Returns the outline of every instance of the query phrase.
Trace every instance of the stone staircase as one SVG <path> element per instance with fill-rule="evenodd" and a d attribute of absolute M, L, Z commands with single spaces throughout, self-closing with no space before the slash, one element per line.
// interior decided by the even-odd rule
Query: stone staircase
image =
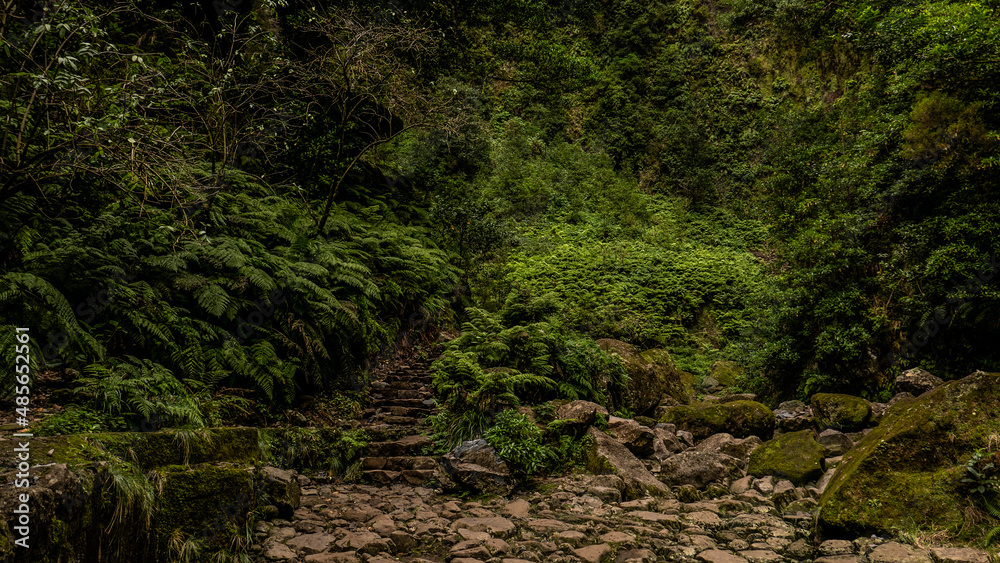
<path fill-rule="evenodd" d="M 429 429 L 425 422 L 426 417 L 437 411 L 431 388 L 430 365 L 436 358 L 418 360 L 389 372 L 383 380 L 372 383 L 372 406 L 364 412 L 364 427 L 378 440 L 369 444 L 362 460 L 362 476 L 365 481 L 378 485 L 405 484 L 422 485 L 432 478 L 438 465 L 435 458 L 422 455 L 431 445 L 430 440 L 421 434 Z"/>

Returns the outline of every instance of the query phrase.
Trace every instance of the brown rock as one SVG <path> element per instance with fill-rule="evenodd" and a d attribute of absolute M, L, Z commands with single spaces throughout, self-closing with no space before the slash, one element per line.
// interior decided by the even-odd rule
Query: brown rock
<path fill-rule="evenodd" d="M 575 549 L 573 551 L 576 556 L 588 563 L 601 563 L 602 560 L 611 553 L 611 547 L 606 544 L 599 544 Z"/>
<path fill-rule="evenodd" d="M 635 421 L 611 416 L 609 420 L 607 433 L 621 442 L 635 455 L 641 457 L 648 457 L 654 455 L 654 442 L 657 438 L 656 434 L 649 428 L 641 425 Z"/>
<path fill-rule="evenodd" d="M 556 420 L 564 421 L 565 426 L 577 428 L 584 432 L 587 427 L 593 424 L 597 413 L 609 416 L 607 409 L 598 404 L 592 402 L 580 400 L 576 400 L 563 405 L 556 410 Z"/>
<path fill-rule="evenodd" d="M 287 546 L 298 552 L 306 554 L 313 554 L 327 551 L 335 542 L 335 538 L 331 535 L 321 531 L 320 533 L 306 534 L 295 537 L 286 542 Z"/>
<path fill-rule="evenodd" d="M 933 547 L 930 550 L 934 560 L 940 563 L 990 563 L 990 557 L 988 552 L 979 549 L 969 548 Z"/>
<path fill-rule="evenodd" d="M 625 485 L 624 496 L 629 499 L 639 498 L 651 493 L 662 496 L 669 494 L 669 489 L 652 475 L 644 465 L 623 445 L 603 432 L 592 427 L 586 433 L 593 438 L 594 447 L 587 453 L 587 466 L 593 473 L 614 474 L 621 478 Z"/>
<path fill-rule="evenodd" d="M 896 542 L 889 542 L 876 547 L 868 556 L 869 563 L 932 563 L 930 558 L 926 551 Z"/>
<path fill-rule="evenodd" d="M 702 552 L 697 555 L 699 560 L 709 563 L 747 563 L 747 560 L 732 553 L 732 552 L 715 549 L 711 549 Z"/>
<path fill-rule="evenodd" d="M 739 552 L 739 555 L 746 559 L 750 563 L 781 563 L 783 558 L 772 550 L 748 550 Z"/>
<path fill-rule="evenodd" d="M 451 527 L 454 531 L 460 528 L 467 528 L 473 531 L 480 531 L 485 532 L 502 537 L 508 537 L 514 533 L 516 527 L 511 521 L 506 518 L 500 517 L 470 517 L 468 518 L 461 518 L 452 523 Z"/>

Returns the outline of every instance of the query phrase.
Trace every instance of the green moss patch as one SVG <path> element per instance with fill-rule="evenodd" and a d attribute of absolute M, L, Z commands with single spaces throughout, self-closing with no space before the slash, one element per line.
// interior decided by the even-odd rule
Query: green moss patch
<path fill-rule="evenodd" d="M 772 475 L 787 479 L 798 485 L 813 481 L 822 476 L 824 469 L 824 447 L 814 439 L 812 430 L 806 430 L 784 434 L 763 444 L 752 452 L 748 467 L 748 473 L 758 477 Z"/>
<path fill-rule="evenodd" d="M 256 498 L 253 473 L 244 467 L 227 464 L 205 464 L 190 467 L 174 466 L 164 471 L 163 491 L 158 501 L 153 522 L 153 530 L 160 539 L 169 538 L 180 529 L 186 537 L 202 538 L 210 545 L 228 545 L 227 536 L 232 534 L 245 520 L 248 513 L 255 506 Z"/>

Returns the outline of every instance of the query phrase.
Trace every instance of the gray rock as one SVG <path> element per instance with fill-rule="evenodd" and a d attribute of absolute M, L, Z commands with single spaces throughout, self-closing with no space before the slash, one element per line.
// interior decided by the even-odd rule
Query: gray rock
<path fill-rule="evenodd" d="M 904 372 L 895 379 L 895 386 L 897 393 L 905 392 L 910 393 L 914 396 L 918 396 L 941 385 L 945 381 L 920 368 L 914 368 Z"/>
<path fill-rule="evenodd" d="M 442 457 L 442 466 L 447 476 L 455 483 L 462 488 L 487 494 L 498 494 L 505 495 L 511 492 L 516 484 L 505 462 L 499 458 L 494 449 L 482 438 L 464 442 L 449 453 Z"/>
<path fill-rule="evenodd" d="M 693 448 L 677 454 L 663 461 L 661 465 L 661 480 L 665 483 L 672 486 L 691 485 L 702 489 L 709 484 L 728 478 L 732 479 L 741 477 L 743 472 L 741 466 L 745 464 L 738 459 L 722 453 L 709 451 L 704 451 Z"/>
<path fill-rule="evenodd" d="M 853 447 L 854 444 L 850 437 L 839 431 L 832 429 L 826 429 L 816 437 L 816 441 L 825 448 L 826 456 L 830 457 L 841 456 Z"/>
<path fill-rule="evenodd" d="M 607 433 L 622 443 L 635 455 L 641 457 L 651 457 L 655 452 L 654 443 L 657 437 L 653 430 L 639 424 L 635 420 L 613 417 L 609 418 Z"/>
<path fill-rule="evenodd" d="M 293 512 L 300 506 L 301 498 L 301 491 L 296 472 L 269 466 L 262 468 L 264 492 L 271 504 L 278 508 L 279 515 L 283 518 L 290 518 Z"/>
<path fill-rule="evenodd" d="M 774 410 L 776 428 L 783 432 L 793 432 L 812 427 L 813 421 L 813 415 L 811 407 L 800 401 L 787 401 L 780 404 L 778 408 Z"/>

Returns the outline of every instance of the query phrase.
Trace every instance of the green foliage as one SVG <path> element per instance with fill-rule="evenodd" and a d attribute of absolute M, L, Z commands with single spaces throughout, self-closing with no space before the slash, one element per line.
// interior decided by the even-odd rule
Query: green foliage
<path fill-rule="evenodd" d="M 151 361 L 130 357 L 127 362 L 113 363 L 110 368 L 95 363 L 84 369 L 84 377 L 77 380 L 80 385 L 75 391 L 89 397 L 95 406 L 109 413 L 131 414 L 145 420 L 157 418 L 164 420 L 167 425 L 204 427 L 201 413 L 195 398 L 166 368 Z"/>
<path fill-rule="evenodd" d="M 31 428 L 34 435 L 45 436 L 101 432 L 115 432 L 126 431 L 131 428 L 123 417 L 95 411 L 84 407 L 70 406 L 61 411 L 47 417 Z"/>
<path fill-rule="evenodd" d="M 987 455 L 982 449 L 977 449 L 965 465 L 966 475 L 959 481 L 966 484 L 970 493 L 975 493 L 981 495 L 994 495 L 1000 492 L 1000 482 L 997 478 L 996 455 Z"/>
<path fill-rule="evenodd" d="M 493 447 L 515 475 L 525 476 L 537 474 L 553 460 L 553 452 L 544 444 L 542 431 L 529 419 L 515 409 L 507 409 L 497 415 L 493 424 L 484 436 L 488 443 Z"/>

